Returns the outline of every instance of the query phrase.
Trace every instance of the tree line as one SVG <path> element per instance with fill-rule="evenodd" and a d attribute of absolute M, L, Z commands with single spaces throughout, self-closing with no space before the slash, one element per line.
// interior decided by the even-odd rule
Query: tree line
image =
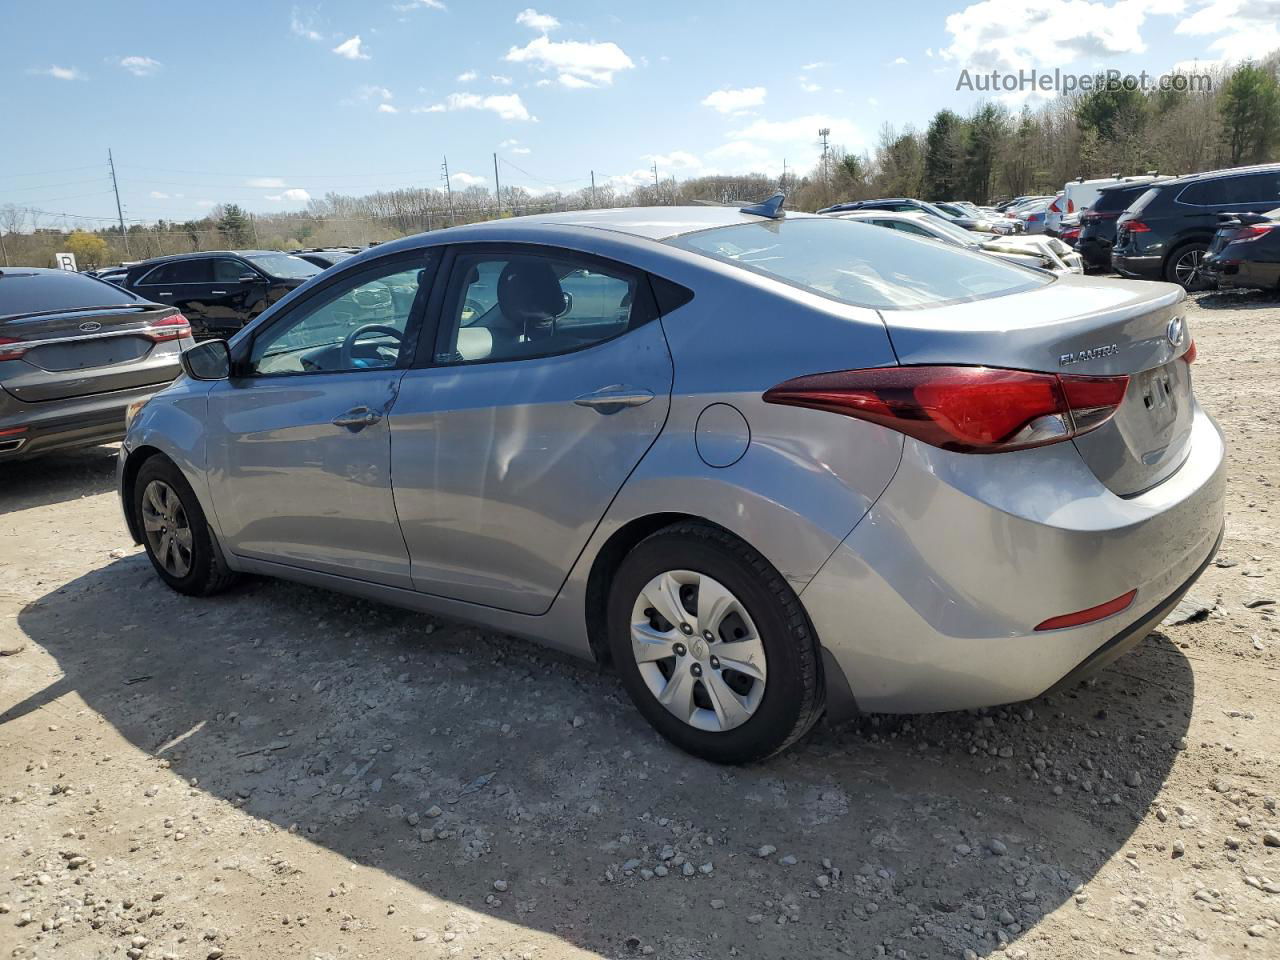
<path fill-rule="evenodd" d="M 982 101 L 965 116 L 947 108 L 937 112 L 923 131 L 885 124 L 873 149 L 857 153 L 835 145 L 807 173 L 779 178 L 760 173 L 662 180 L 638 186 L 610 184 L 564 192 L 503 187 L 500 196 L 480 185 L 457 191 L 415 186 L 358 196 L 330 193 L 291 213 L 251 214 L 236 204 L 218 205 L 200 219 L 88 229 L 69 230 L 32 209 L 9 204 L 0 207 L 0 264 L 52 265 L 54 252 L 70 249 L 84 268 L 195 250 L 256 247 L 274 249 L 371 244 L 452 225 L 533 213 L 619 206 L 742 202 L 760 199 L 780 189 L 788 194 L 788 208 L 812 211 L 837 201 L 892 196 L 985 203 L 1012 196 L 1056 192 L 1070 179 L 1146 173 L 1179 174 L 1276 160 L 1280 155 L 1280 56 L 1278 52 L 1262 61 L 1208 71 L 1211 83 L 1144 92 L 1117 82 L 1016 111 L 998 102 Z"/>

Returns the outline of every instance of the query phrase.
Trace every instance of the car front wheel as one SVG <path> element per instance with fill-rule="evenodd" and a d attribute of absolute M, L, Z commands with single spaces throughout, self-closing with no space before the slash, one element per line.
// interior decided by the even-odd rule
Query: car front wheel
<path fill-rule="evenodd" d="M 135 515 L 147 554 L 156 572 L 170 587 L 184 594 L 205 596 L 226 590 L 238 576 L 228 568 L 218 547 L 194 492 L 179 469 L 165 457 L 158 455 L 147 460 L 138 471 L 133 490 Z"/>
<path fill-rule="evenodd" d="M 761 759 L 783 750 L 805 734 L 822 713 L 823 695 L 816 638 L 797 597 L 783 577 L 757 551 L 720 528 L 698 523 L 682 523 L 663 529 L 638 544 L 623 561 L 614 578 L 609 601 L 608 630 L 612 656 L 627 691 L 640 712 L 666 738 L 689 753 L 720 763 L 742 763 Z"/>
<path fill-rule="evenodd" d="M 1165 280 L 1178 284 L 1188 291 L 1197 291 L 1206 289 L 1211 285 L 1211 281 L 1203 268 L 1203 259 L 1208 249 L 1207 245 L 1202 243 L 1190 243 L 1176 249 L 1167 262 L 1165 270 Z"/>

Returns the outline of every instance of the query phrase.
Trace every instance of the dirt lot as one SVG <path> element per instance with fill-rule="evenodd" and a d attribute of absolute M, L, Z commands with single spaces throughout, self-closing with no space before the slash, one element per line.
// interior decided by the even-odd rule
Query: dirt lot
<path fill-rule="evenodd" d="M 839 728 L 822 725 L 802 747 L 761 766 L 724 770 L 684 756 L 657 739 L 627 702 L 617 680 L 518 641 L 289 584 L 253 581 L 216 600 L 192 601 L 164 589 L 123 530 L 113 489 L 113 449 L 102 448 L 5 469 L 0 481 L 0 663 L 0 957 L 338 958 L 359 957 L 963 958 L 1003 950 L 1008 957 L 1280 957 L 1280 742 L 1277 514 L 1280 471 L 1280 301 L 1254 294 L 1207 294 L 1189 314 L 1200 349 L 1198 395 L 1229 433 L 1231 462 L 1226 544 L 1194 592 L 1213 609 L 1204 622 L 1166 626 L 1096 680 L 1069 694 L 990 711 L 921 717 L 869 716 Z"/>

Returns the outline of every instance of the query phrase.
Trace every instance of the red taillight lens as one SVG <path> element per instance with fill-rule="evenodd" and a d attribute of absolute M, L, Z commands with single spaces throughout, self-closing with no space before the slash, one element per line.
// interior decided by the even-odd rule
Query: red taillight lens
<path fill-rule="evenodd" d="M 1277 225 L 1264 224 L 1256 224 L 1243 227 L 1230 237 L 1230 242 L 1249 242 L 1267 236 Z"/>
<path fill-rule="evenodd" d="M 175 313 L 149 324 L 143 332 L 148 338 L 157 343 L 181 339 L 191 336 L 191 327 L 189 321 L 180 313 Z"/>
<path fill-rule="evenodd" d="M 1120 612 L 1130 607 L 1138 591 L 1134 589 L 1105 603 L 1080 611 L 1047 619 L 1035 627 L 1036 632 L 1083 625 L 1101 620 Z"/>
<path fill-rule="evenodd" d="M 16 427 L 0 429 L 0 437 L 10 437 L 27 432 L 28 428 L 27 426 L 19 426 Z"/>
<path fill-rule="evenodd" d="M 0 337 L 0 361 L 18 359 L 22 357 L 29 347 L 29 344 L 17 338 L 12 338 Z"/>
<path fill-rule="evenodd" d="M 1049 207 L 1049 211 L 1057 213 L 1061 211 L 1060 210 L 1057 200 L 1054 200 Z"/>
<path fill-rule="evenodd" d="M 1068 198 L 1067 203 L 1067 212 L 1071 213 L 1075 211 L 1075 206 L 1073 200 Z"/>
<path fill-rule="evenodd" d="M 790 380 L 764 393 L 765 402 L 806 407 L 850 416 L 883 425 L 940 448 L 961 452 L 996 453 L 1056 443 L 1096 428 L 1112 415 L 1127 391 L 1128 377 L 1080 377 L 983 367 L 946 366 L 875 368 L 813 375 Z"/>
<path fill-rule="evenodd" d="M 1141 220 L 1131 220 L 1126 223 L 1121 225 L 1121 228 L 1133 233 L 1150 232 L 1151 228 Z"/>
<path fill-rule="evenodd" d="M 1194 363 L 1198 355 L 1197 345 L 1193 338 L 1190 345 L 1183 355 L 1181 359 L 1188 364 Z"/>

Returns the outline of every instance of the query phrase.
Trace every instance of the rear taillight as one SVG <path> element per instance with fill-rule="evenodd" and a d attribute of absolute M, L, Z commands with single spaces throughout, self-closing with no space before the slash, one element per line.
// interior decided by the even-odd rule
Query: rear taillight
<path fill-rule="evenodd" d="M 1075 211 L 1075 206 L 1073 201 L 1068 198 L 1067 203 L 1067 212 L 1071 213 Z"/>
<path fill-rule="evenodd" d="M 1269 235 L 1279 224 L 1255 224 L 1243 227 L 1235 232 L 1230 238 L 1230 242 L 1250 242 Z"/>
<path fill-rule="evenodd" d="M 1057 213 L 1061 211 L 1060 210 L 1057 200 L 1054 200 L 1049 207 L 1049 211 Z"/>
<path fill-rule="evenodd" d="M 1187 349 L 1182 356 L 1181 359 L 1188 364 L 1191 364 L 1195 362 L 1198 355 L 1197 345 L 1194 338 Z"/>
<path fill-rule="evenodd" d="M 29 348 L 29 344 L 22 340 L 15 338 L 0 337 L 0 361 L 18 359 L 22 357 Z"/>
<path fill-rule="evenodd" d="M 181 339 L 191 336 L 191 327 L 189 321 L 180 313 L 175 313 L 149 324 L 141 333 L 156 343 Z"/>
<path fill-rule="evenodd" d="M 1121 228 L 1133 233 L 1151 232 L 1151 228 L 1141 220 L 1131 220 L 1126 223 L 1121 225 Z"/>
<path fill-rule="evenodd" d="M 812 375 L 786 381 L 764 393 L 765 402 L 806 407 L 841 414 L 885 426 L 937 447 L 958 452 L 995 453 L 1041 446 L 1066 440 L 1097 428 L 1113 414 L 1125 396 L 1129 378 L 1068 376 L 986 367 L 952 366 L 909 366 L 865 369 Z"/>
<path fill-rule="evenodd" d="M 0 430 L 0 438 L 12 437 L 27 432 L 28 428 L 27 426 L 17 426 L 19 427 L 4 428 Z"/>

